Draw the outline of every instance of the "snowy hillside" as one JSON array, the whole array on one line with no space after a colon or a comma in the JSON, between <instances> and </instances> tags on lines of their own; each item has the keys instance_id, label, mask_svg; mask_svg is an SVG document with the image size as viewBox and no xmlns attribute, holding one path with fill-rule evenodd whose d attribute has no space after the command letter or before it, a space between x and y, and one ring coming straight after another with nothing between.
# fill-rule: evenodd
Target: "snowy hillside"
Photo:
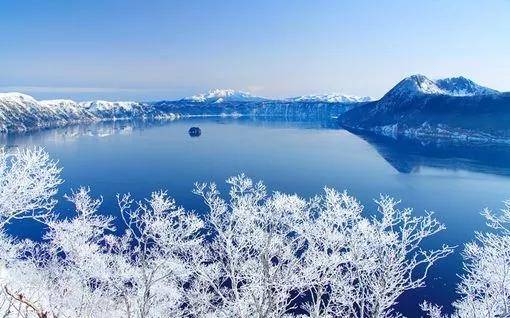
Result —
<instances>
[{"instance_id":1,"label":"snowy hillside","mask_svg":"<svg viewBox=\"0 0 510 318\"><path fill-rule=\"evenodd\" d=\"M73 101L53 101L39 102L30 96L19 93L0 93L0 131L5 132L13 130L27 130L36 127L43 127L66 124L76 121L84 121L92 119L93 115L81 109Z\"/></svg>"},{"instance_id":2,"label":"snowy hillside","mask_svg":"<svg viewBox=\"0 0 510 318\"><path fill-rule=\"evenodd\" d=\"M0 132L25 131L40 128L63 126L77 123L110 120L142 118L174 118L177 116L170 112L160 111L156 109L149 104L134 102L112 102L102 101L82 102L78 103L74 101L61 99L36 101L32 96L19 93L0 93Z\"/></svg>"}]
</instances>

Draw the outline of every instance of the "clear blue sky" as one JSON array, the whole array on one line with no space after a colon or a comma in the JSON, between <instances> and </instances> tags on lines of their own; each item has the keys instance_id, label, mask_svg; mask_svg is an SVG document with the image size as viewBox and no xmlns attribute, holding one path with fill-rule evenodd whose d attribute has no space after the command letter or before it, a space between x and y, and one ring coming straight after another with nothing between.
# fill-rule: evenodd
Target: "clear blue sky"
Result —
<instances>
[{"instance_id":1,"label":"clear blue sky","mask_svg":"<svg viewBox=\"0 0 510 318\"><path fill-rule=\"evenodd\" d=\"M260 95L276 97L315 93L337 92L378 97L404 76L421 73L433 78L455 75L465 75L484 85L503 90L510 90L510 0L348 1L297 0L227 1L180 1L158 0L154 1L0 0L0 91L21 91L39 98L67 97L80 100L94 98L149 100L180 97L214 88L230 88L247 90Z\"/></svg>"}]
</instances>

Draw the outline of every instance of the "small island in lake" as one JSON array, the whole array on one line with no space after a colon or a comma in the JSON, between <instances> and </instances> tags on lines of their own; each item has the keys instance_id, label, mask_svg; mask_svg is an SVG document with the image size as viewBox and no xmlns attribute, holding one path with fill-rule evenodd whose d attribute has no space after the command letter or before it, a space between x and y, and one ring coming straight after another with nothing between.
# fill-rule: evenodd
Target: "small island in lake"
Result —
<instances>
[{"instance_id":1,"label":"small island in lake","mask_svg":"<svg viewBox=\"0 0 510 318\"><path fill-rule=\"evenodd\" d=\"M201 134L201 129L198 127L191 127L188 132L191 137L199 137Z\"/></svg>"}]
</instances>

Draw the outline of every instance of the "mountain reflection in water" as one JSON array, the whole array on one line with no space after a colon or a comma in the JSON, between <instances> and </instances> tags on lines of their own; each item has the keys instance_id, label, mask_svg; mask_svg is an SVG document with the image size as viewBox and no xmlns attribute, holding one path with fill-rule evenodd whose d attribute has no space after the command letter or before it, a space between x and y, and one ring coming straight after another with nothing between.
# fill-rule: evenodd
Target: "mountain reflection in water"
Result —
<instances>
[{"instance_id":1,"label":"mountain reflection in water","mask_svg":"<svg viewBox=\"0 0 510 318\"><path fill-rule=\"evenodd\" d=\"M420 141L404 137L396 138L388 137L370 133L352 132L370 144L379 154L383 158L400 173L412 173L419 172L421 168L426 167L454 170L465 170L475 172L505 176L510 176L510 145L465 143L454 141L437 140L431 139L426 141L420 140Z\"/></svg>"}]
</instances>

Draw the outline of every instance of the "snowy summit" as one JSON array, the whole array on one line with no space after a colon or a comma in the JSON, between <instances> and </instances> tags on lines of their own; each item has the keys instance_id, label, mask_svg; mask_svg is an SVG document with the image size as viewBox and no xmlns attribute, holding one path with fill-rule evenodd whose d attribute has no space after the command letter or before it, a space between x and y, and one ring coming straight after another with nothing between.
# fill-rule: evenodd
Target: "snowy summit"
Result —
<instances>
[{"instance_id":1,"label":"snowy summit","mask_svg":"<svg viewBox=\"0 0 510 318\"><path fill-rule=\"evenodd\" d=\"M477 84L471 80L461 76L457 77L454 77L436 80L435 82L437 86L441 89L445 91L450 95L455 96L467 96L484 95L495 94L499 93L498 91L493 89L482 86Z\"/></svg>"},{"instance_id":2,"label":"snowy summit","mask_svg":"<svg viewBox=\"0 0 510 318\"><path fill-rule=\"evenodd\" d=\"M407 98L412 97L418 94L443 94L446 92L438 87L435 82L429 79L423 75L417 74L405 78L401 81L386 94L385 97L389 97L396 98L394 97Z\"/></svg>"},{"instance_id":3,"label":"snowy summit","mask_svg":"<svg viewBox=\"0 0 510 318\"><path fill-rule=\"evenodd\" d=\"M203 103L210 103L233 102L245 102L262 101L267 99L261 97L252 95L251 93L243 91L238 91L230 89L214 89L216 90L211 90L207 93L203 94L199 94L184 98L183 100L188 101Z\"/></svg>"}]
</instances>

